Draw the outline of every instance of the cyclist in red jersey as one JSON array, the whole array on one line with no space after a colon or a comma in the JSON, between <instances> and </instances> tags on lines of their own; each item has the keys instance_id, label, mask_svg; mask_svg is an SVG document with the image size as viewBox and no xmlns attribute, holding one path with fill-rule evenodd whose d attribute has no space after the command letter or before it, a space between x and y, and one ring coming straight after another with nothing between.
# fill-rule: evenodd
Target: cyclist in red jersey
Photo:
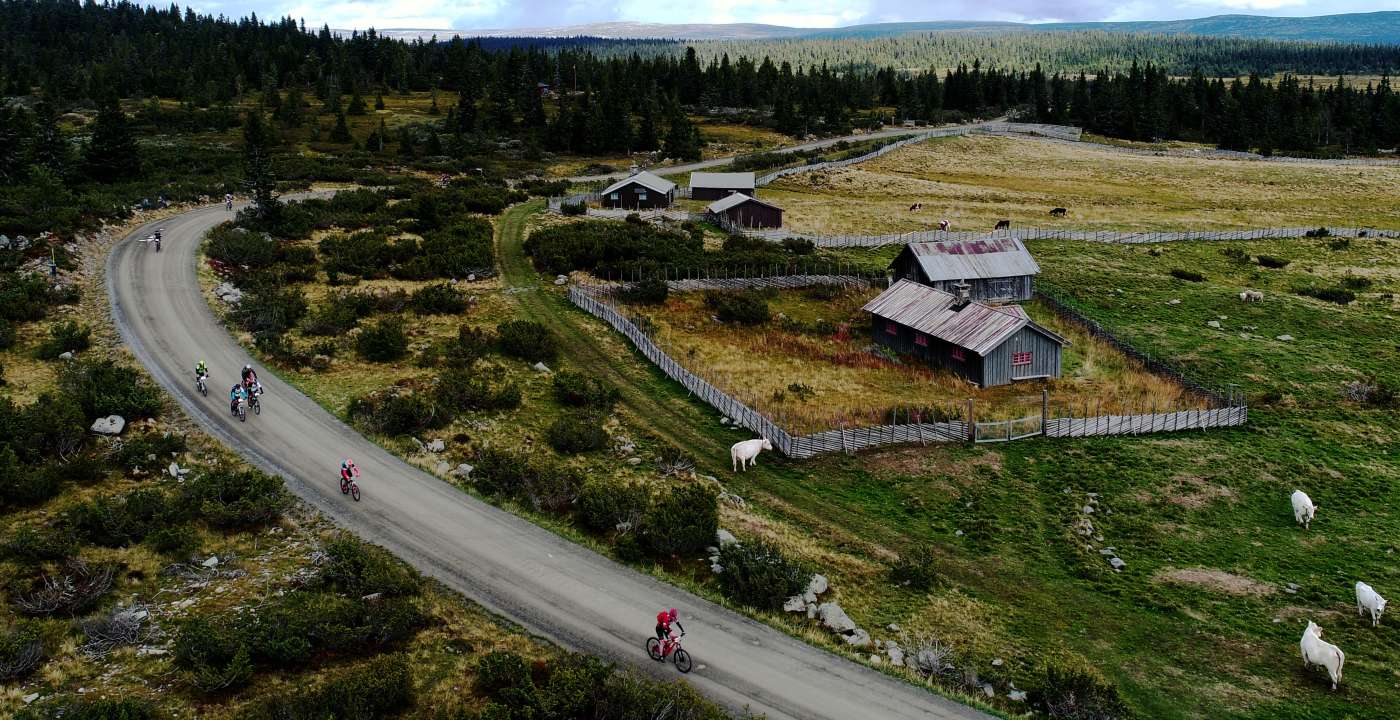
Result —
<instances>
[{"instance_id":1,"label":"cyclist in red jersey","mask_svg":"<svg viewBox=\"0 0 1400 720\"><path fill-rule=\"evenodd\" d=\"M657 624L655 630L657 636L663 643L667 643L673 639L671 627L673 622L683 635L685 633L683 626L678 619L678 612L676 608L671 608L668 610L664 610L658 613L657 618Z\"/></svg>"}]
</instances>

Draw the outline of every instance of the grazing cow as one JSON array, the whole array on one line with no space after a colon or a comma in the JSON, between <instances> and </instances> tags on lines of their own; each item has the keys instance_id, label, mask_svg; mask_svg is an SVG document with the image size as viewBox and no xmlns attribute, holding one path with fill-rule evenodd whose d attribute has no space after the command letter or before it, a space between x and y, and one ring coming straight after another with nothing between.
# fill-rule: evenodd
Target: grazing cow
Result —
<instances>
[{"instance_id":1,"label":"grazing cow","mask_svg":"<svg viewBox=\"0 0 1400 720\"><path fill-rule=\"evenodd\" d=\"M916 211L922 210L922 206L923 207L921 202L916 202L910 206L909 211L913 212Z\"/></svg>"},{"instance_id":2,"label":"grazing cow","mask_svg":"<svg viewBox=\"0 0 1400 720\"><path fill-rule=\"evenodd\" d=\"M950 222L946 219L942 219L939 223L938 227L940 231L945 232L949 232L951 227Z\"/></svg>"},{"instance_id":3,"label":"grazing cow","mask_svg":"<svg viewBox=\"0 0 1400 720\"><path fill-rule=\"evenodd\" d=\"M1050 213L1051 217L1062 218L1067 215L1067 208L1062 207L1058 207L1051 210Z\"/></svg>"},{"instance_id":4,"label":"grazing cow","mask_svg":"<svg viewBox=\"0 0 1400 720\"><path fill-rule=\"evenodd\" d=\"M1317 506L1313 503L1308 495L1300 490L1295 490L1291 496L1291 501L1295 517L1295 521L1306 529L1310 529L1310 523L1314 518Z\"/></svg>"},{"instance_id":5,"label":"grazing cow","mask_svg":"<svg viewBox=\"0 0 1400 720\"><path fill-rule=\"evenodd\" d=\"M750 465L756 465L756 458L762 450L773 450L771 443L767 438L759 438L735 443L731 448L732 469L737 472L741 469L746 469Z\"/></svg>"},{"instance_id":6,"label":"grazing cow","mask_svg":"<svg viewBox=\"0 0 1400 720\"><path fill-rule=\"evenodd\" d=\"M1239 298L1245 302L1255 302L1262 301L1263 297L1262 291L1250 290L1245 290L1239 293Z\"/></svg>"},{"instance_id":7,"label":"grazing cow","mask_svg":"<svg viewBox=\"0 0 1400 720\"><path fill-rule=\"evenodd\" d=\"M1303 634L1300 645L1304 666L1319 665L1326 669L1332 684L1332 689L1336 690L1339 682L1341 681L1345 655L1338 647L1321 639L1322 629L1310 620Z\"/></svg>"},{"instance_id":8,"label":"grazing cow","mask_svg":"<svg viewBox=\"0 0 1400 720\"><path fill-rule=\"evenodd\" d=\"M1369 611L1374 628L1378 626L1380 618L1386 605L1386 600L1381 596L1370 586L1366 583L1358 581L1355 585L1355 591L1359 616L1365 617L1367 611Z\"/></svg>"},{"instance_id":9,"label":"grazing cow","mask_svg":"<svg viewBox=\"0 0 1400 720\"><path fill-rule=\"evenodd\" d=\"M994 228L994 231L1006 229L1009 230L1010 228L1010 220L1008 219L998 220Z\"/></svg>"}]
</instances>

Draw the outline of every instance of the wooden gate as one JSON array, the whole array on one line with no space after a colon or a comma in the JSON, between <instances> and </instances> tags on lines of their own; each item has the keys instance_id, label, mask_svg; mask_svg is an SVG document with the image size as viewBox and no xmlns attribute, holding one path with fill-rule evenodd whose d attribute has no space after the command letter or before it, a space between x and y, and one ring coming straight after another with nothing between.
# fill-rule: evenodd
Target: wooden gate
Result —
<instances>
[{"instance_id":1,"label":"wooden gate","mask_svg":"<svg viewBox=\"0 0 1400 720\"><path fill-rule=\"evenodd\" d=\"M1043 417L1039 413L1020 418L1002 421L976 422L974 430L974 442L980 443L997 442L1005 442L1043 434Z\"/></svg>"}]
</instances>

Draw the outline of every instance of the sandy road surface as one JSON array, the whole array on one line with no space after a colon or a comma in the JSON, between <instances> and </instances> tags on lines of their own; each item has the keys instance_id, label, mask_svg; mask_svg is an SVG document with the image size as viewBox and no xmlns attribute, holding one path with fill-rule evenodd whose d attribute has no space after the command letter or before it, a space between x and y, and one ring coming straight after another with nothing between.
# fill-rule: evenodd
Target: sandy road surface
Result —
<instances>
[{"instance_id":1,"label":"sandy road surface","mask_svg":"<svg viewBox=\"0 0 1400 720\"><path fill-rule=\"evenodd\" d=\"M198 238L231 215L220 206L192 211L157 223L165 230L163 253L140 241L158 224L140 227L114 248L107 262L107 285L118 330L137 357L198 423L265 470L282 475L291 490L348 529L379 544L477 602L566 647L634 664L664 677L677 677L673 667L650 662L642 648L658 608L681 607L697 669L685 678L706 695L734 709L746 708L773 718L985 718L989 716L862 667L634 571L465 494L403 462L367 440L268 371L258 373L266 389L262 414L242 422L228 413L227 391L245 362L260 368L215 319L201 294L196 274ZM335 475L343 456L352 456L363 470L363 501L355 504L340 494ZM212 389L207 399L196 394L191 371L197 359L209 361Z\"/></svg>"}]
</instances>

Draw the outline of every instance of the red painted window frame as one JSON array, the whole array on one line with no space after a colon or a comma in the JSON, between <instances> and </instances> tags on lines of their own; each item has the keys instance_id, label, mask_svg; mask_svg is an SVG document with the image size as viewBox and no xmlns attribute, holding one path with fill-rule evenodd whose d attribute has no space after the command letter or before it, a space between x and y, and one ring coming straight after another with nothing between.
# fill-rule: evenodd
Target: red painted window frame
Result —
<instances>
[{"instance_id":1,"label":"red painted window frame","mask_svg":"<svg viewBox=\"0 0 1400 720\"><path fill-rule=\"evenodd\" d=\"M916 334L914 342L917 346L927 347L929 345L929 341L928 336L921 333Z\"/></svg>"},{"instance_id":2,"label":"red painted window frame","mask_svg":"<svg viewBox=\"0 0 1400 720\"><path fill-rule=\"evenodd\" d=\"M964 349L960 347L953 347L950 352L952 359L959 361L965 361L966 358Z\"/></svg>"},{"instance_id":3,"label":"red painted window frame","mask_svg":"<svg viewBox=\"0 0 1400 720\"><path fill-rule=\"evenodd\" d=\"M1029 351L1024 351L1020 352L1012 352L1012 365L1014 366L1029 365L1033 363L1033 353Z\"/></svg>"},{"instance_id":4,"label":"red painted window frame","mask_svg":"<svg viewBox=\"0 0 1400 720\"><path fill-rule=\"evenodd\" d=\"M899 331L899 325L892 321L887 321L885 332L889 335L898 335Z\"/></svg>"}]
</instances>

